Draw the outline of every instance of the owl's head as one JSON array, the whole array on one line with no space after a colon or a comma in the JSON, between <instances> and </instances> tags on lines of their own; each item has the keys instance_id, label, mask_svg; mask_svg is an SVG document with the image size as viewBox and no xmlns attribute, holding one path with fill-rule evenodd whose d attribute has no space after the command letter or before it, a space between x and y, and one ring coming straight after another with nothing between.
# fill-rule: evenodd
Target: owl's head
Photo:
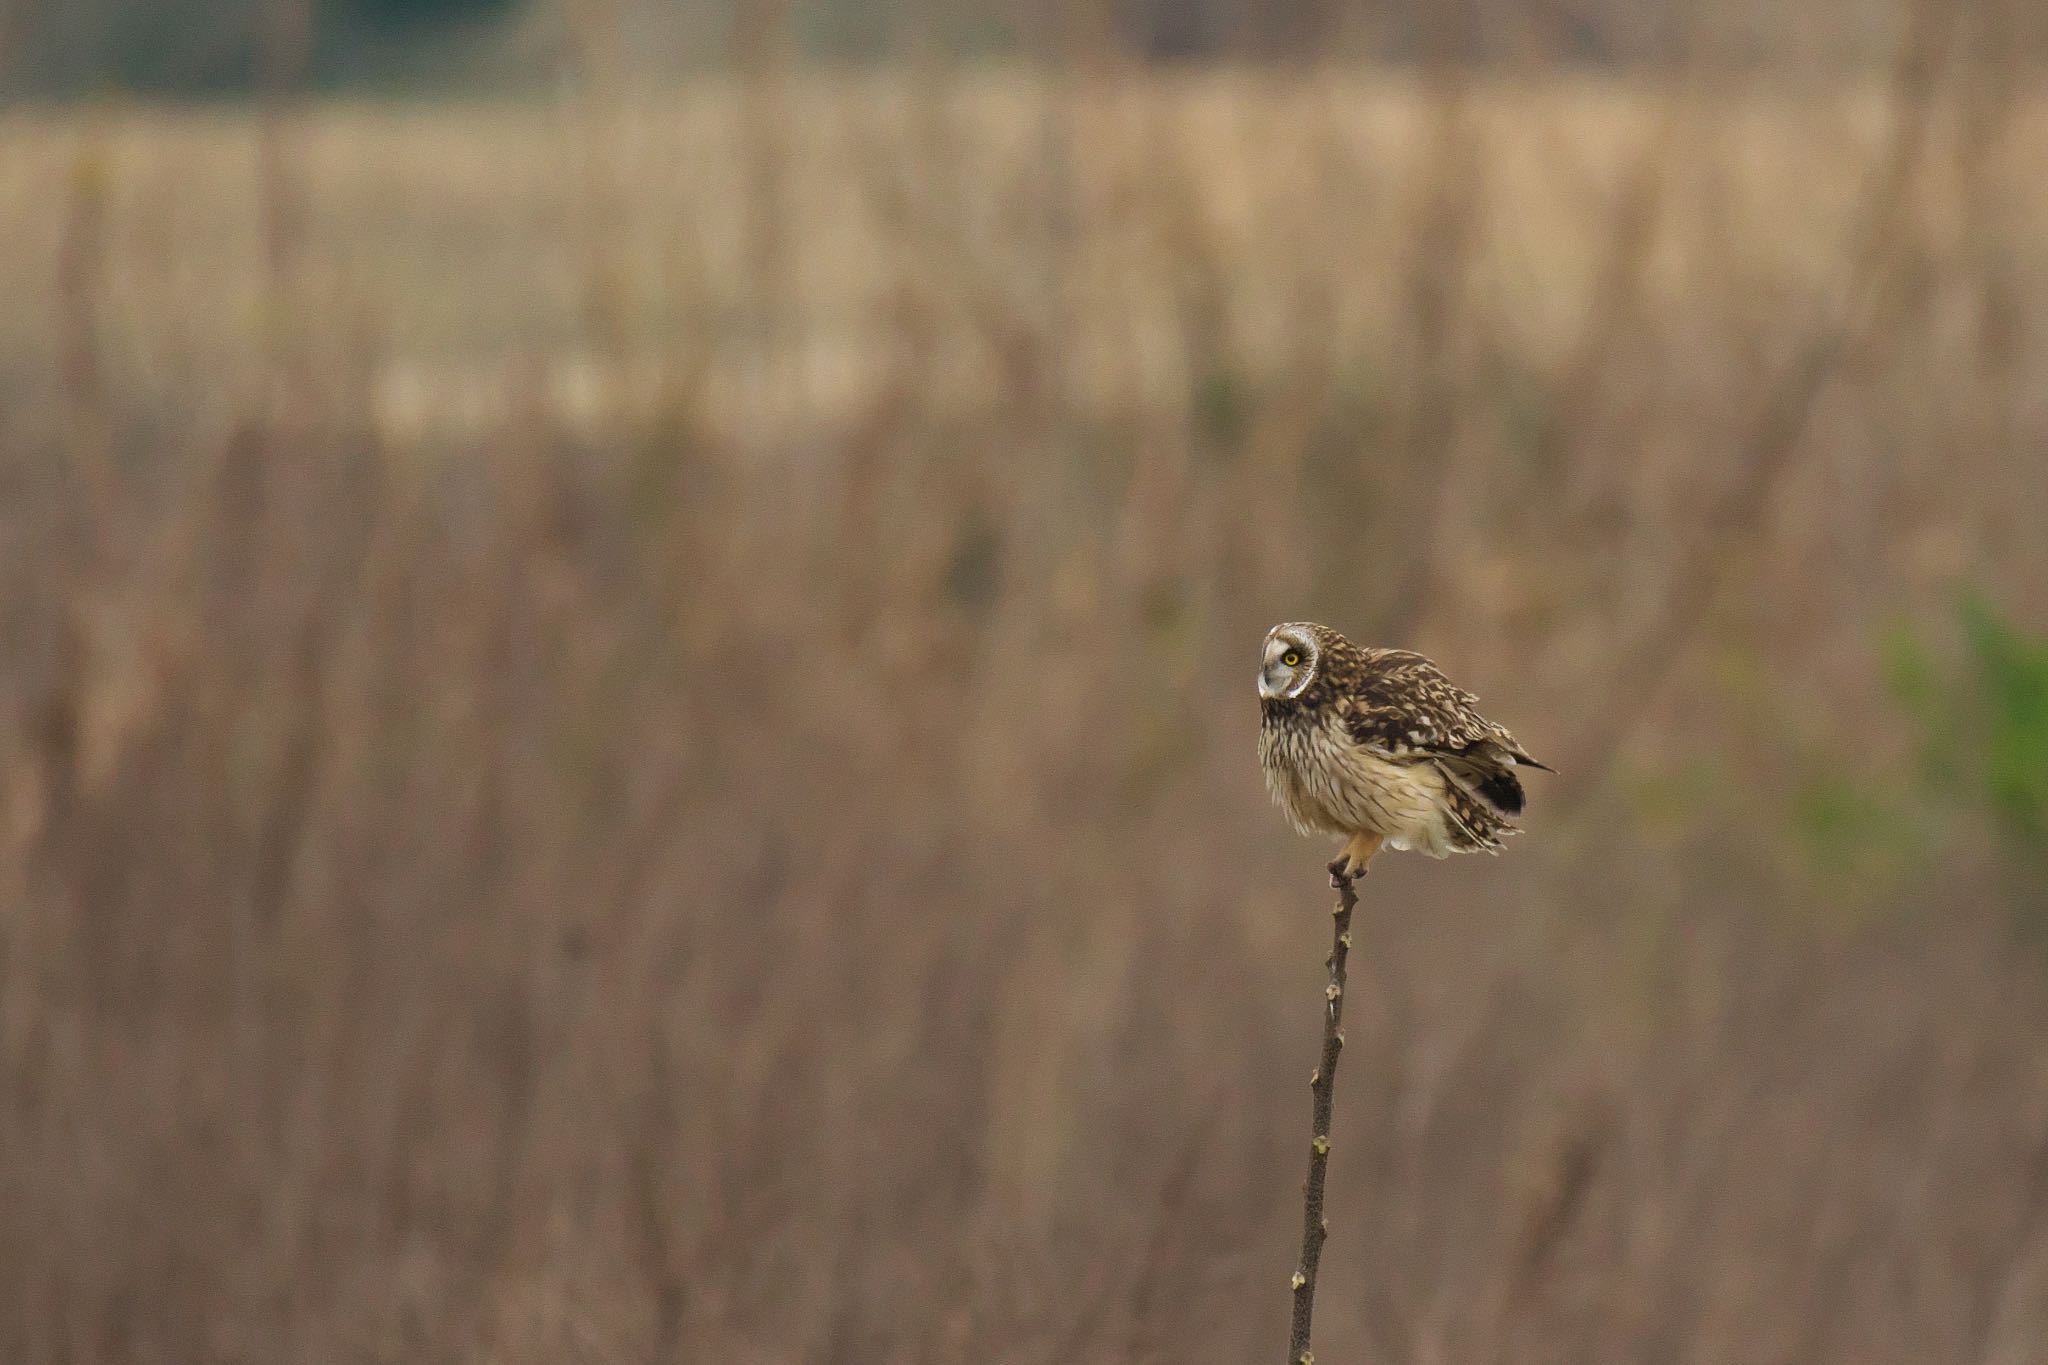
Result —
<instances>
[{"instance_id":1,"label":"owl's head","mask_svg":"<svg viewBox=\"0 0 2048 1365\"><path fill-rule=\"evenodd\" d=\"M1265 638L1258 688L1261 699L1271 701L1297 699L1315 679L1322 657L1322 643L1318 629L1309 623L1286 623L1274 627Z\"/></svg>"}]
</instances>

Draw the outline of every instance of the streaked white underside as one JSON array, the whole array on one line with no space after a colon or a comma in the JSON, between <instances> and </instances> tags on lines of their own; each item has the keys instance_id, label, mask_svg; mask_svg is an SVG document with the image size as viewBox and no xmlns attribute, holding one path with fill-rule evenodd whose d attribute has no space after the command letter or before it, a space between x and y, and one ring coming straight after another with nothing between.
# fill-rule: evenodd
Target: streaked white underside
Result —
<instances>
[{"instance_id":1,"label":"streaked white underside","mask_svg":"<svg viewBox=\"0 0 2048 1365\"><path fill-rule=\"evenodd\" d=\"M1381 835L1393 849L1419 851L1440 859L1452 853L1456 819L1445 798L1446 777L1435 762L1399 762L1375 755L1338 731L1334 720L1302 718L1295 724L1261 726L1260 763L1270 792L1299 832L1351 835L1360 831Z\"/></svg>"}]
</instances>

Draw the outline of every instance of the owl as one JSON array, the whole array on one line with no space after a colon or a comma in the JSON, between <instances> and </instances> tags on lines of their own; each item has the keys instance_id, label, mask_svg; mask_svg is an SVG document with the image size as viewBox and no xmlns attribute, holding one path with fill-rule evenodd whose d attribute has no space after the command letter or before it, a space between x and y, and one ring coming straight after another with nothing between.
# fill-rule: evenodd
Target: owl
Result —
<instances>
[{"instance_id":1,"label":"owl","mask_svg":"<svg viewBox=\"0 0 2048 1365\"><path fill-rule=\"evenodd\" d=\"M1357 646L1334 630L1314 623L1285 623L1266 635L1258 686L1262 709L1259 750L1262 771L1273 798L1300 832L1337 834L1347 839L1331 869L1337 877L1360 875L1382 844L1443 858L1454 852L1499 851L1525 801L1517 766L1554 771L1529 756L1507 730L1477 714L1474 696L1454 686L1430 660L1412 652Z\"/></svg>"}]
</instances>

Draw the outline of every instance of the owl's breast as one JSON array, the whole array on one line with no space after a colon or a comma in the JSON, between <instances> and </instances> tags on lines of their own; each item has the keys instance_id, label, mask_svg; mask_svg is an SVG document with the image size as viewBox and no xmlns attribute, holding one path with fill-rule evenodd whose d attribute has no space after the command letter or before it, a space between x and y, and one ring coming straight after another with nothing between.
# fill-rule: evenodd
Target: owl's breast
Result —
<instances>
[{"instance_id":1,"label":"owl's breast","mask_svg":"<svg viewBox=\"0 0 2048 1365\"><path fill-rule=\"evenodd\" d=\"M1392 762L1356 744L1333 714L1300 711L1267 715L1262 723L1260 749L1262 768L1272 797L1299 831L1349 834L1364 831L1379 833L1404 846L1412 840L1427 842L1427 831L1434 827L1440 787L1434 765Z\"/></svg>"},{"instance_id":2,"label":"owl's breast","mask_svg":"<svg viewBox=\"0 0 2048 1365\"><path fill-rule=\"evenodd\" d=\"M1262 719L1259 747L1261 766L1270 794L1299 833L1347 832L1342 817L1342 775L1332 761L1337 747L1346 741L1333 730L1329 718L1297 708L1268 708Z\"/></svg>"}]
</instances>

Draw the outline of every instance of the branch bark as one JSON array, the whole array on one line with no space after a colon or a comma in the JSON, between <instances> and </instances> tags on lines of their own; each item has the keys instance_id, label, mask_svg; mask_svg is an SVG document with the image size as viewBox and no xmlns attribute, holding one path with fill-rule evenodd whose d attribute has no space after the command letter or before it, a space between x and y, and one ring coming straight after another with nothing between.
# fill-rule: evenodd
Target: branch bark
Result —
<instances>
[{"instance_id":1,"label":"branch bark","mask_svg":"<svg viewBox=\"0 0 2048 1365\"><path fill-rule=\"evenodd\" d=\"M1352 914L1357 903L1352 877L1344 873L1341 860L1330 867L1331 883L1340 895L1333 912L1333 945L1326 963L1329 975L1325 993L1324 1029L1320 1063L1310 1080L1313 1097L1310 1163L1304 1187L1304 1216L1301 1257L1292 1279L1293 1309L1287 1365L1315 1365L1310 1339L1313 1304L1321 1252L1329 1230L1324 1210L1335 1070L1345 1040L1341 1027Z\"/></svg>"}]
</instances>

